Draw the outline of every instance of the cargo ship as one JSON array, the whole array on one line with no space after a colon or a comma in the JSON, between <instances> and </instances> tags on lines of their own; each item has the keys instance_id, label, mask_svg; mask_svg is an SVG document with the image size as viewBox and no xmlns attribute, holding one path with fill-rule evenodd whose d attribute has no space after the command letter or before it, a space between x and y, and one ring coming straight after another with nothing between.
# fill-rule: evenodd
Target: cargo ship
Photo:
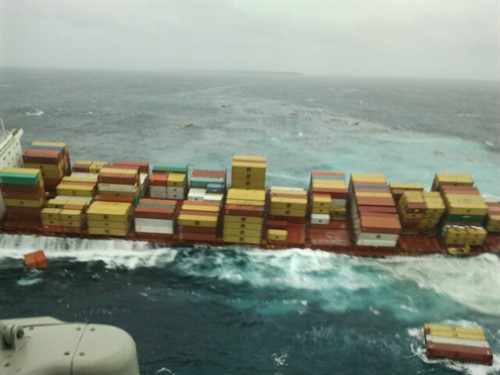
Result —
<instances>
[{"instance_id":1,"label":"cargo ship","mask_svg":"<svg viewBox=\"0 0 500 375\"><path fill-rule=\"evenodd\" d=\"M342 171L311 171L309 187L266 186L267 157L251 155L233 155L230 171L189 168L185 163L162 163L151 165L148 161L125 160L106 161L92 160L71 160L68 146L65 142L36 141L23 151L21 147L22 129L6 132L2 122L0 132L0 230L4 233L101 239L116 238L149 242L153 244L173 246L192 246L202 244L217 246L241 245L270 249L309 248L359 256L386 256L435 254L472 255L500 251L500 202L486 202L476 186L471 175L463 174L436 173L429 192L421 184L388 182L384 174L354 173L347 177Z\"/></svg>"}]
</instances>

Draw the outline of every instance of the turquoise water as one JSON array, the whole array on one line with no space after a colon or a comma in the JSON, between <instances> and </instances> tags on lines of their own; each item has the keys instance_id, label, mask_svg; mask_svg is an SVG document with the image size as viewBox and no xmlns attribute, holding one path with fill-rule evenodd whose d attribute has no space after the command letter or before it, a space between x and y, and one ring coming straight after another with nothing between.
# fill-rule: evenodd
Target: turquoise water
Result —
<instances>
[{"instance_id":1,"label":"turquoise water","mask_svg":"<svg viewBox=\"0 0 500 375\"><path fill-rule=\"evenodd\" d=\"M311 250L264 251L251 248L183 248L153 247L145 243L114 240L68 240L40 237L2 235L0 242L0 317L51 315L64 320L80 320L118 325L129 331L137 341L142 374L393 374L420 373L449 374L491 374L500 372L500 263L496 254L458 260L435 255L418 258L363 259ZM24 146L35 140L67 141L73 159L140 159L152 162L181 161L198 168L228 168L234 153L262 154L268 156L268 184L307 187L312 169L386 173L390 182L419 182L429 187L435 172L471 173L480 191L490 200L500 197L500 162L496 84L488 82L342 79L305 77L216 74L128 73L14 70L2 70L0 114L8 127L24 127ZM421 333L422 323L430 321L483 326L496 355L493 367L426 360ZM50 259L49 271L26 271L21 264L22 253L43 247Z\"/></svg>"}]
</instances>

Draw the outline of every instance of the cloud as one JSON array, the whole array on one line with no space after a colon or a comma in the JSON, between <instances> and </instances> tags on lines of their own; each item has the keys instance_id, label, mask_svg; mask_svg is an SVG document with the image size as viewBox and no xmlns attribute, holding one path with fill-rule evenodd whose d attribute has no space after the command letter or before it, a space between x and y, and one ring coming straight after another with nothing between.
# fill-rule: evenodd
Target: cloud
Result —
<instances>
[{"instance_id":1,"label":"cloud","mask_svg":"<svg viewBox=\"0 0 500 375\"><path fill-rule=\"evenodd\" d=\"M38 1L19 2L3 1L2 6L2 65L34 65L85 68L137 69L186 68L203 69L240 69L285 71L296 70L309 74L358 75L434 76L497 79L498 75L498 4L493 2L410 2L386 1L342 2L210 2L108 1L104 2Z\"/></svg>"}]
</instances>

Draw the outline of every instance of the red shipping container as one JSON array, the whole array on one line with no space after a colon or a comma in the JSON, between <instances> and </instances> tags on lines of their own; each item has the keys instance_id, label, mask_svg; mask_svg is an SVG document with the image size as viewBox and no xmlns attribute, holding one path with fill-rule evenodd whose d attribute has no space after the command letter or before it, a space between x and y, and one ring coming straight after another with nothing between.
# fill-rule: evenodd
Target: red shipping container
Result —
<instances>
[{"instance_id":1,"label":"red shipping container","mask_svg":"<svg viewBox=\"0 0 500 375\"><path fill-rule=\"evenodd\" d=\"M143 161L120 160L119 160L113 163L111 167L121 167L129 169L133 168L137 168L140 173L149 173L149 162Z\"/></svg>"},{"instance_id":2,"label":"red shipping container","mask_svg":"<svg viewBox=\"0 0 500 375\"><path fill-rule=\"evenodd\" d=\"M9 192L14 192L33 193L45 193L45 188L42 183L42 185L27 185L7 184L0 184L0 188L2 191Z\"/></svg>"},{"instance_id":3,"label":"red shipping container","mask_svg":"<svg viewBox=\"0 0 500 375\"><path fill-rule=\"evenodd\" d=\"M23 161L26 163L54 164L58 164L62 159L63 155L61 150L52 150L36 149L28 148L23 154Z\"/></svg>"},{"instance_id":4,"label":"red shipping container","mask_svg":"<svg viewBox=\"0 0 500 375\"><path fill-rule=\"evenodd\" d=\"M264 215L264 207L254 206L238 205L232 204L228 204L225 208L225 214L227 215L242 216L259 217L263 217Z\"/></svg>"}]
</instances>

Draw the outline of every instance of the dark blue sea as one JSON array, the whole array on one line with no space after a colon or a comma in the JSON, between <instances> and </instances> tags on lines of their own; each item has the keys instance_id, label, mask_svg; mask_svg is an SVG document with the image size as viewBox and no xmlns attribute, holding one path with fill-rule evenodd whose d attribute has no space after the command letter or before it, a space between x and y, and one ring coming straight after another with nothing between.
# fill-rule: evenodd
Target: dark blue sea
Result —
<instances>
[{"instance_id":1,"label":"dark blue sea","mask_svg":"<svg viewBox=\"0 0 500 375\"><path fill-rule=\"evenodd\" d=\"M438 256L374 259L332 254L312 249L273 251L244 247L214 247L172 248L119 240L77 240L0 234L0 318L48 315L64 320L111 324L127 330L136 341L142 374L290 374L500 374L500 259L491 253L469 259ZM23 147L35 140L67 141L72 160L85 159L101 160L138 159L153 162L183 161L196 168L217 169L230 167L232 154L254 154L268 156L267 185L307 187L311 170L318 169L385 174L390 182L419 182L429 188L435 172L470 173L486 199L500 199L500 147L498 82L314 77L296 75L199 72L115 72L1 69L0 114L7 128L24 128ZM483 327L495 354L493 366L467 365L445 360L426 359L421 327L426 321ZM31 271L23 268L22 254L44 248L50 262L48 271Z\"/></svg>"}]
</instances>

